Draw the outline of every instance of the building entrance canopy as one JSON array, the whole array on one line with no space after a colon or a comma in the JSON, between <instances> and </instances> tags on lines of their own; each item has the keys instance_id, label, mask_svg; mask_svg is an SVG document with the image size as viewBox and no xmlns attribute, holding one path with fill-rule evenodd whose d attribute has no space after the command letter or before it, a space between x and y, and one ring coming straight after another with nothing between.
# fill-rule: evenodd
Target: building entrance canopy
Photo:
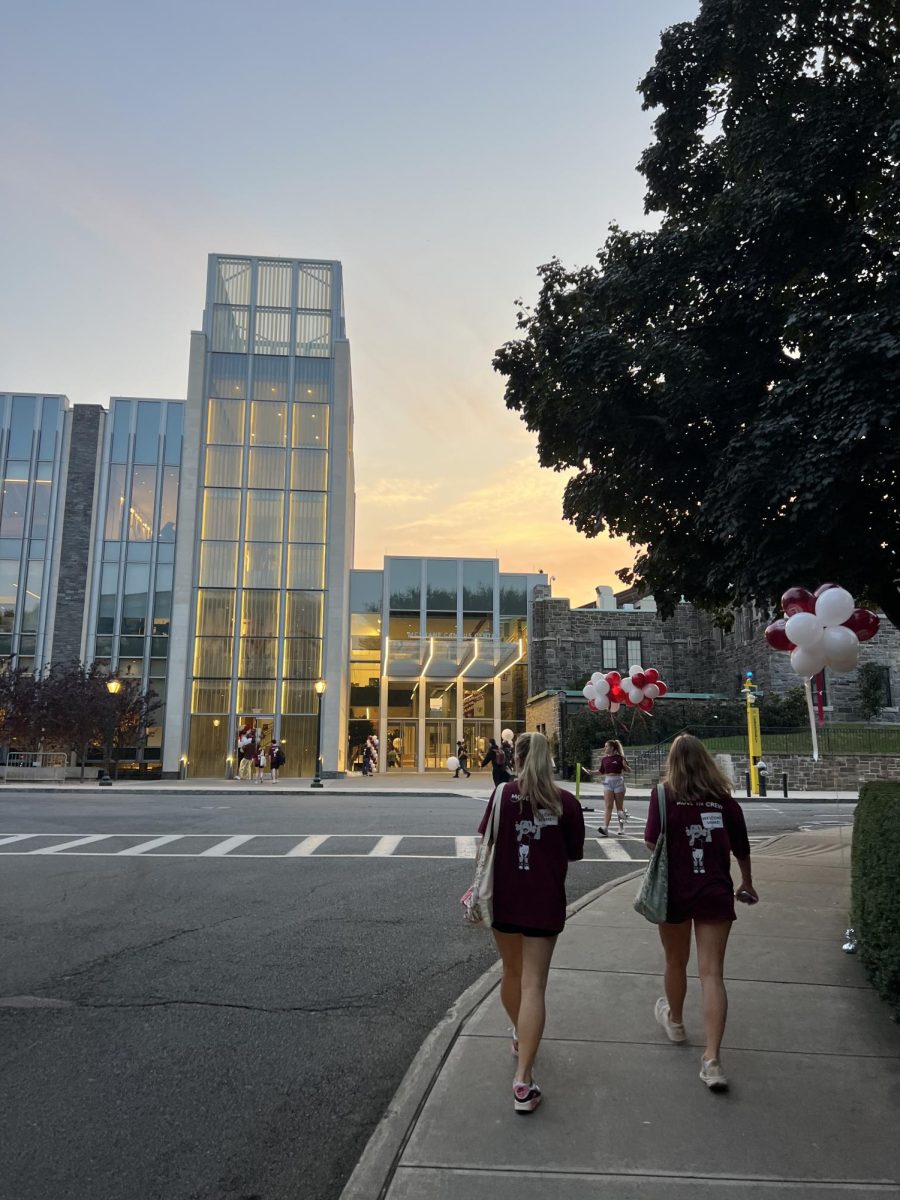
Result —
<instances>
[{"instance_id":1,"label":"building entrance canopy","mask_svg":"<svg viewBox=\"0 0 900 1200\"><path fill-rule=\"evenodd\" d=\"M514 642L475 638L464 639L431 637L405 640L387 639L386 648L385 676L394 679L450 679L463 676L467 679L483 681L495 678L521 659L524 653L523 641L519 640Z\"/></svg>"}]
</instances>

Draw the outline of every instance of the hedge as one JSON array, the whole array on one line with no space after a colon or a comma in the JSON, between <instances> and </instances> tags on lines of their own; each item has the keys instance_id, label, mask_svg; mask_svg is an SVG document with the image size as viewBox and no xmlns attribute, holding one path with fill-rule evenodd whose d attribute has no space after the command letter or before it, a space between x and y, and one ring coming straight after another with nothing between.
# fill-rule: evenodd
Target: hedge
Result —
<instances>
[{"instance_id":1,"label":"hedge","mask_svg":"<svg viewBox=\"0 0 900 1200\"><path fill-rule=\"evenodd\" d=\"M895 1018L900 1020L900 782L869 782L862 787L855 815L851 863L853 924L858 938L860 956L869 978L880 995L892 1008Z\"/></svg>"}]
</instances>

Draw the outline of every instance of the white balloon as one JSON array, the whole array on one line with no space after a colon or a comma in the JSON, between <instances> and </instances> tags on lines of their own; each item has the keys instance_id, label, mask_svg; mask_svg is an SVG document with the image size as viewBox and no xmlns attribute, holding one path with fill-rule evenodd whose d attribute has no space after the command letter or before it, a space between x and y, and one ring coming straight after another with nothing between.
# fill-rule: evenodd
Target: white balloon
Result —
<instances>
[{"instance_id":1,"label":"white balloon","mask_svg":"<svg viewBox=\"0 0 900 1200\"><path fill-rule=\"evenodd\" d=\"M457 771L460 765L458 757L453 756L449 756L446 762L446 766L449 771Z\"/></svg>"},{"instance_id":2,"label":"white balloon","mask_svg":"<svg viewBox=\"0 0 900 1200\"><path fill-rule=\"evenodd\" d=\"M629 688L628 691L629 697L633 704L637 705L644 698L642 690L638 688Z\"/></svg>"},{"instance_id":3,"label":"white balloon","mask_svg":"<svg viewBox=\"0 0 900 1200\"><path fill-rule=\"evenodd\" d=\"M508 729L504 729L501 733L501 740L511 742L515 740L515 736L512 730Z\"/></svg>"},{"instance_id":4,"label":"white balloon","mask_svg":"<svg viewBox=\"0 0 900 1200\"><path fill-rule=\"evenodd\" d=\"M591 700L596 699L597 693L595 687L592 683L587 683L582 690L586 699Z\"/></svg>"},{"instance_id":5,"label":"white balloon","mask_svg":"<svg viewBox=\"0 0 900 1200\"><path fill-rule=\"evenodd\" d=\"M610 705L609 710L612 714L618 712L621 706L622 705L618 702L611 702Z\"/></svg>"},{"instance_id":6,"label":"white balloon","mask_svg":"<svg viewBox=\"0 0 900 1200\"><path fill-rule=\"evenodd\" d=\"M602 678L595 686L596 695L599 697L608 695L611 686L605 678Z\"/></svg>"},{"instance_id":7,"label":"white balloon","mask_svg":"<svg viewBox=\"0 0 900 1200\"><path fill-rule=\"evenodd\" d=\"M785 624L785 636L797 647L814 647L821 641L824 631L821 619L814 614L802 612L796 614L788 619Z\"/></svg>"},{"instance_id":8,"label":"white balloon","mask_svg":"<svg viewBox=\"0 0 900 1200\"><path fill-rule=\"evenodd\" d=\"M829 659L846 659L858 653L859 640L854 631L841 625L827 627L824 632L821 644L821 648Z\"/></svg>"},{"instance_id":9,"label":"white balloon","mask_svg":"<svg viewBox=\"0 0 900 1200\"><path fill-rule=\"evenodd\" d=\"M639 664L634 664L629 667L628 676L633 676L636 674L643 673L643 669Z\"/></svg>"},{"instance_id":10,"label":"white balloon","mask_svg":"<svg viewBox=\"0 0 900 1200\"><path fill-rule=\"evenodd\" d=\"M604 677L601 672L595 672L591 675L590 682L594 687L597 687L598 683L602 681L605 682Z\"/></svg>"},{"instance_id":11,"label":"white balloon","mask_svg":"<svg viewBox=\"0 0 900 1200\"><path fill-rule=\"evenodd\" d=\"M596 706L599 711L607 711L610 707L610 701L608 696L598 696L595 702Z\"/></svg>"},{"instance_id":12,"label":"white balloon","mask_svg":"<svg viewBox=\"0 0 900 1200\"><path fill-rule=\"evenodd\" d=\"M822 624L828 626L840 626L852 615L855 605L854 597L845 589L836 586L824 592L816 599L815 615Z\"/></svg>"},{"instance_id":13,"label":"white balloon","mask_svg":"<svg viewBox=\"0 0 900 1200\"><path fill-rule=\"evenodd\" d=\"M857 647L852 654L845 657L829 657L826 664L834 673L844 673L852 671L856 669L858 664L859 651Z\"/></svg>"},{"instance_id":14,"label":"white balloon","mask_svg":"<svg viewBox=\"0 0 900 1200\"><path fill-rule=\"evenodd\" d=\"M826 658L819 645L812 648L798 646L791 654L791 665L795 672L802 678L811 678L822 670L826 664Z\"/></svg>"},{"instance_id":15,"label":"white balloon","mask_svg":"<svg viewBox=\"0 0 900 1200\"><path fill-rule=\"evenodd\" d=\"M642 690L644 698L657 699L660 694L658 686L654 683L646 685Z\"/></svg>"}]
</instances>

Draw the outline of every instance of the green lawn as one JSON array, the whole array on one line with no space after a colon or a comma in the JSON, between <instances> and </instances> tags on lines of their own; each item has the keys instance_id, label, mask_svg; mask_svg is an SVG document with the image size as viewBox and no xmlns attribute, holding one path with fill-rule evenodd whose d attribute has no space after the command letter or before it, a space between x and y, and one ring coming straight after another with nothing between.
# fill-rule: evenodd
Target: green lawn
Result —
<instances>
[{"instance_id":1,"label":"green lawn","mask_svg":"<svg viewBox=\"0 0 900 1200\"><path fill-rule=\"evenodd\" d=\"M861 725L829 725L818 730L819 750L824 754L861 753L900 754L900 727ZM812 746L809 729L762 733L763 754L789 753L810 754ZM745 733L736 733L725 736L708 736L698 734L712 753L747 753L747 738ZM632 752L650 747L626 747Z\"/></svg>"}]
</instances>

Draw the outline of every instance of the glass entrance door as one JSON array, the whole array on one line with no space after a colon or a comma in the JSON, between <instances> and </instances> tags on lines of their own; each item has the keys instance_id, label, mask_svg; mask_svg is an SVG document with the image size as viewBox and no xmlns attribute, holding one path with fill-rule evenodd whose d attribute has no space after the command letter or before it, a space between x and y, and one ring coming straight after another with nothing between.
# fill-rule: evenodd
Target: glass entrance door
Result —
<instances>
[{"instance_id":1,"label":"glass entrance door","mask_svg":"<svg viewBox=\"0 0 900 1200\"><path fill-rule=\"evenodd\" d=\"M386 755L386 767L388 771L395 769L403 769L415 771L417 767L417 745L418 723L414 720L394 721L389 724L388 729Z\"/></svg>"},{"instance_id":2,"label":"glass entrance door","mask_svg":"<svg viewBox=\"0 0 900 1200\"><path fill-rule=\"evenodd\" d=\"M494 736L494 729L493 722L489 720L465 720L463 726L463 735L469 750L469 762L470 770L480 769L482 761L487 751L490 738Z\"/></svg>"},{"instance_id":3,"label":"glass entrance door","mask_svg":"<svg viewBox=\"0 0 900 1200\"><path fill-rule=\"evenodd\" d=\"M455 751L455 723L447 720L427 720L426 725L426 756L425 765L426 769L440 769L445 770L447 758Z\"/></svg>"}]
</instances>

